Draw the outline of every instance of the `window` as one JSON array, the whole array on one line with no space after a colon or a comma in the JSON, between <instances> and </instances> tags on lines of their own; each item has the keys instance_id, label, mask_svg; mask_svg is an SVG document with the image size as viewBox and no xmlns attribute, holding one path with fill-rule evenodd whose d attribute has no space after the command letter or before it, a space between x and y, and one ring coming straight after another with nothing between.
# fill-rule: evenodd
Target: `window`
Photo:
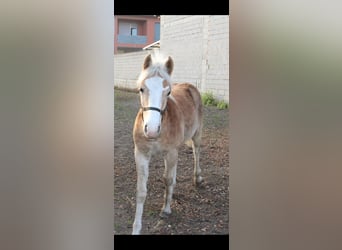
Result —
<instances>
[{"instance_id":1,"label":"window","mask_svg":"<svg viewBox=\"0 0 342 250\"><path fill-rule=\"evenodd\" d=\"M130 32L131 36L137 36L137 28L134 27L130 29L131 31Z\"/></svg>"}]
</instances>

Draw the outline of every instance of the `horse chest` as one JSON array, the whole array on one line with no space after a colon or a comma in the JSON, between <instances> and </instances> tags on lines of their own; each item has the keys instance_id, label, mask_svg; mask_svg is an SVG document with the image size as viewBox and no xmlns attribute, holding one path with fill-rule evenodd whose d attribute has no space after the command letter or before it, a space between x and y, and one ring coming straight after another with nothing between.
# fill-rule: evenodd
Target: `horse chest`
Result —
<instances>
[{"instance_id":1,"label":"horse chest","mask_svg":"<svg viewBox=\"0 0 342 250\"><path fill-rule=\"evenodd\" d=\"M161 137L156 140L146 140L143 146L145 152L150 154L152 155L160 153L163 153L180 146L182 141L167 140L167 138L165 138Z\"/></svg>"}]
</instances>

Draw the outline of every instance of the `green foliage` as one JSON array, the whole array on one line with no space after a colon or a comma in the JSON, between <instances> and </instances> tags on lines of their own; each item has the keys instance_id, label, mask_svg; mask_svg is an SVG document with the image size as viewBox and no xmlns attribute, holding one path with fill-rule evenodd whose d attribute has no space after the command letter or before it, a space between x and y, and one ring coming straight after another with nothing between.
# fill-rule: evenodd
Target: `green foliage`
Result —
<instances>
[{"instance_id":1,"label":"green foliage","mask_svg":"<svg viewBox=\"0 0 342 250\"><path fill-rule=\"evenodd\" d=\"M202 103L206 106L215 106L217 103L214 97L212 92L207 92L203 93L201 97L202 97Z\"/></svg>"},{"instance_id":2,"label":"green foliage","mask_svg":"<svg viewBox=\"0 0 342 250\"><path fill-rule=\"evenodd\" d=\"M229 104L224 101L223 100L219 101L215 99L213 94L210 90L209 92L206 92L201 95L202 99L202 101L203 105L208 106L215 106L219 109L227 109Z\"/></svg>"},{"instance_id":3,"label":"green foliage","mask_svg":"<svg viewBox=\"0 0 342 250\"><path fill-rule=\"evenodd\" d=\"M217 106L218 109L227 109L228 107L228 103L227 103L222 100L218 102L216 106Z\"/></svg>"}]
</instances>

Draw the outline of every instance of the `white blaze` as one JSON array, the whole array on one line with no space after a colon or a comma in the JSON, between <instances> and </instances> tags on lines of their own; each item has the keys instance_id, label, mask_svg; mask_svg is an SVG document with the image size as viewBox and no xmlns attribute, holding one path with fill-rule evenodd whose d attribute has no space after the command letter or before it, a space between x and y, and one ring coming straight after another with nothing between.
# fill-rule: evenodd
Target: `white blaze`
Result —
<instances>
[{"instance_id":1,"label":"white blaze","mask_svg":"<svg viewBox=\"0 0 342 250\"><path fill-rule=\"evenodd\" d=\"M164 91L170 87L163 88L163 78L156 76L145 80L145 85L149 92L149 95L147 107L153 107L162 110L162 106L163 94ZM146 135L150 137L155 137L159 135L159 131L161 124L161 115L158 111L152 110L146 110L148 111L144 111L144 129L146 124L147 126L147 130Z\"/></svg>"}]
</instances>

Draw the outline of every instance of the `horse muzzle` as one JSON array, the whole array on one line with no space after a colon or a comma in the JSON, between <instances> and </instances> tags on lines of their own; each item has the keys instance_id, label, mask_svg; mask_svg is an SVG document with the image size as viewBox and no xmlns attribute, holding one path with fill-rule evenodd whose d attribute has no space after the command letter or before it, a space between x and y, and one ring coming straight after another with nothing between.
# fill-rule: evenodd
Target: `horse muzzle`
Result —
<instances>
[{"instance_id":1,"label":"horse muzzle","mask_svg":"<svg viewBox=\"0 0 342 250\"><path fill-rule=\"evenodd\" d=\"M161 120L165 111L166 110L160 110L159 108L151 107L142 107L142 111L155 111L146 115L146 121L144 118L144 112L142 115L143 124L143 129L145 137L149 139L155 139L159 137L160 136L161 128Z\"/></svg>"},{"instance_id":2,"label":"horse muzzle","mask_svg":"<svg viewBox=\"0 0 342 250\"><path fill-rule=\"evenodd\" d=\"M146 138L151 139L155 139L159 137L160 135L160 129L161 131L160 125L154 126L150 126L146 124L144 126L144 134Z\"/></svg>"}]
</instances>

